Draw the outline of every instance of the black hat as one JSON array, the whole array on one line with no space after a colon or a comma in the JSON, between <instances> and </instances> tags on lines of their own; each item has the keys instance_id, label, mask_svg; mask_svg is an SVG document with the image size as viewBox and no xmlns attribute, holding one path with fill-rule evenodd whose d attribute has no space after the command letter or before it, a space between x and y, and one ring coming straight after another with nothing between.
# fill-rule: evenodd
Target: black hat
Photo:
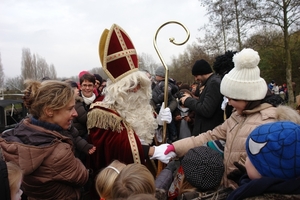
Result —
<instances>
[{"instance_id":1,"label":"black hat","mask_svg":"<svg viewBox=\"0 0 300 200\"><path fill-rule=\"evenodd\" d=\"M203 75L208 74L213 72L211 67L210 66L208 62L202 59L201 60L197 60L194 65L192 69L192 75L196 76L197 75Z\"/></svg>"},{"instance_id":2,"label":"black hat","mask_svg":"<svg viewBox=\"0 0 300 200\"><path fill-rule=\"evenodd\" d=\"M197 188L201 191L206 191L214 188L220 185L224 171L223 159L220 153L206 146L199 146L189 150L184 157L181 162L186 180L193 186Z\"/></svg>"},{"instance_id":3,"label":"black hat","mask_svg":"<svg viewBox=\"0 0 300 200\"><path fill-rule=\"evenodd\" d=\"M103 79L102 78L99 74L94 74L94 75L97 81L98 80L100 83L101 84Z\"/></svg>"},{"instance_id":4,"label":"black hat","mask_svg":"<svg viewBox=\"0 0 300 200\"><path fill-rule=\"evenodd\" d=\"M78 84L74 81L69 81L71 86L71 87L75 87L78 88Z\"/></svg>"}]
</instances>

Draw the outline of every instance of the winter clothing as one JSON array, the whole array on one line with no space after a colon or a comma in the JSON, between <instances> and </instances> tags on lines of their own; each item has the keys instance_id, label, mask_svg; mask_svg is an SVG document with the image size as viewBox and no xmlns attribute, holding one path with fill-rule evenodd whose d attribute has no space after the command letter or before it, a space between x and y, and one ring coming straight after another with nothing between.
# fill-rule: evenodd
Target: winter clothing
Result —
<instances>
[{"instance_id":1,"label":"winter clothing","mask_svg":"<svg viewBox=\"0 0 300 200\"><path fill-rule=\"evenodd\" d=\"M1 199L6 200L11 200L10 188L9 183L8 176L8 172L6 162L4 161L0 158L0 189Z\"/></svg>"},{"instance_id":2,"label":"winter clothing","mask_svg":"<svg viewBox=\"0 0 300 200\"><path fill-rule=\"evenodd\" d=\"M103 80L102 77L98 74L94 74L95 77L98 82L99 80L100 86Z\"/></svg>"},{"instance_id":3,"label":"winter clothing","mask_svg":"<svg viewBox=\"0 0 300 200\"><path fill-rule=\"evenodd\" d=\"M164 89L165 81L163 80L161 81L159 81L155 86L152 91L152 99L155 105L159 104L160 106L164 100ZM178 92L178 88L173 82L169 80L168 85L168 107L170 103L170 102L176 99L172 96ZM175 109L176 109L177 105L176 103L176 105L174 108L170 108L172 113ZM157 114L159 110L160 109L156 109Z\"/></svg>"},{"instance_id":4,"label":"winter clothing","mask_svg":"<svg viewBox=\"0 0 300 200\"><path fill-rule=\"evenodd\" d=\"M224 170L223 158L218 152L206 146L200 146L191 149L186 153L181 162L186 180L193 186L201 191L205 191L213 189L217 187L221 182Z\"/></svg>"},{"instance_id":5,"label":"winter clothing","mask_svg":"<svg viewBox=\"0 0 300 200\"><path fill-rule=\"evenodd\" d=\"M191 110L195 111L195 118L193 130L192 135L196 136L206 131L211 130L220 124L224 121L224 113L222 109L221 110L221 105L223 100L223 96L220 92L220 86L221 80L219 76L215 74L213 74L201 85L205 87L204 88L201 94L198 99L190 97L187 98L184 103L184 106L189 108Z\"/></svg>"},{"instance_id":6,"label":"winter clothing","mask_svg":"<svg viewBox=\"0 0 300 200\"><path fill-rule=\"evenodd\" d=\"M84 102L83 103L83 98L79 96L78 95L75 99L75 109L77 112L78 116L73 119L73 124L75 128L79 131L79 136L86 138L87 136L87 125L86 127L87 120L87 116L88 108Z\"/></svg>"},{"instance_id":7,"label":"winter clothing","mask_svg":"<svg viewBox=\"0 0 300 200\"><path fill-rule=\"evenodd\" d=\"M232 115L222 124L211 130L201 134L195 137L186 138L175 142L173 144L175 148L176 154L180 157L186 154L187 151L191 148L202 145L211 140L225 140L226 142L224 152L224 158L225 170L223 178L223 183L226 187L230 187L234 188L238 185L232 181L227 179L227 175L236 168L233 163L239 160L240 156L246 157L245 141L251 131L255 129L259 125L285 118L286 119L292 118L296 117L291 112L290 108L283 106L276 108L269 104L264 103L251 110L245 110L244 115L240 115L236 112L232 113Z\"/></svg>"},{"instance_id":8,"label":"winter clothing","mask_svg":"<svg viewBox=\"0 0 300 200\"><path fill-rule=\"evenodd\" d=\"M252 180L246 175L245 175L241 178L240 183L240 187L235 190L232 191L228 197L227 200L236 200L245 199L251 197L253 197L253 199L271 199L269 195L269 197L264 196L260 196L258 195L269 194L271 193L272 197L278 197L276 198L271 198L280 200L285 199L299 199L300 195L300 183L299 179L295 179L287 180L277 178L267 177L263 177L259 179L256 179ZM289 198L288 197L288 196L283 195L286 194L293 196ZM291 195L293 194L299 194L297 195Z\"/></svg>"},{"instance_id":9,"label":"winter clothing","mask_svg":"<svg viewBox=\"0 0 300 200\"><path fill-rule=\"evenodd\" d=\"M260 70L257 66L260 60L260 58L257 52L251 49L243 49L241 52L237 53L233 56L233 60L235 67L227 74L226 74L222 80L221 87L221 93L225 96L232 99L244 100L248 101L261 100L266 96L268 87L264 79L260 77Z\"/></svg>"},{"instance_id":10,"label":"winter clothing","mask_svg":"<svg viewBox=\"0 0 300 200\"><path fill-rule=\"evenodd\" d=\"M164 79L165 75L165 68L162 66L158 67L155 71L155 75L158 76L163 77Z\"/></svg>"},{"instance_id":11,"label":"winter clothing","mask_svg":"<svg viewBox=\"0 0 300 200\"><path fill-rule=\"evenodd\" d=\"M201 60L197 60L194 64L192 68L192 75L196 76L198 75L202 75L209 74L213 72L211 67L210 66L208 62L202 59Z\"/></svg>"},{"instance_id":12,"label":"winter clothing","mask_svg":"<svg viewBox=\"0 0 300 200\"><path fill-rule=\"evenodd\" d=\"M74 145L72 146L74 147L73 150L75 153L76 157L79 157L76 154L80 152L84 152L85 154L89 154L89 150L93 147L93 145L88 143L86 140L79 136L79 133L77 129L73 126L70 126L72 127L68 130L65 130L61 132L61 134L67 137L71 138Z\"/></svg>"},{"instance_id":13,"label":"winter clothing","mask_svg":"<svg viewBox=\"0 0 300 200\"><path fill-rule=\"evenodd\" d=\"M79 159L75 158L72 149L72 143L71 139L60 134L58 131L62 131L62 129L56 125L42 122L33 118L25 118L13 129L3 132L0 141L3 155L6 161L12 161L18 164L21 168L23 170L24 176L22 184L24 192L31 199L79 199L82 186L88 181L89 175L88 171L84 166Z\"/></svg>"},{"instance_id":14,"label":"winter clothing","mask_svg":"<svg viewBox=\"0 0 300 200\"><path fill-rule=\"evenodd\" d=\"M284 179L292 179L300 177L300 153L298 150L300 147L300 126L292 122L286 121L280 121L278 122L270 123L262 125L253 130L248 137L246 141L246 149L248 157L253 165L262 176L266 177L270 177Z\"/></svg>"},{"instance_id":15,"label":"winter clothing","mask_svg":"<svg viewBox=\"0 0 300 200\"><path fill-rule=\"evenodd\" d=\"M193 129L194 123L195 112L183 107L178 104L177 108L175 110L172 114L173 114L173 120L175 123L178 134L180 139L187 137L190 137ZM187 122L184 117L188 117L192 120L188 122ZM178 121L176 120L176 116L181 116L182 118Z\"/></svg>"}]
</instances>

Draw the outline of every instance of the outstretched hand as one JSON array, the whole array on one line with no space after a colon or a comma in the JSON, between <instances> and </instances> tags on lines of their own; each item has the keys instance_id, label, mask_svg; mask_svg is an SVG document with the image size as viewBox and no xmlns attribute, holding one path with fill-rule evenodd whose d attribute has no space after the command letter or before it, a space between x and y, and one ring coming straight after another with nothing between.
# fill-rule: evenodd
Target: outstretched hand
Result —
<instances>
[{"instance_id":1,"label":"outstretched hand","mask_svg":"<svg viewBox=\"0 0 300 200\"><path fill-rule=\"evenodd\" d=\"M158 146L154 146L154 152L152 157L149 158L152 159L157 159L166 164L169 163L170 159L174 158L175 156L176 158L176 153L174 152L165 153L167 149L169 144L167 142L166 144L162 144Z\"/></svg>"},{"instance_id":2,"label":"outstretched hand","mask_svg":"<svg viewBox=\"0 0 300 200\"><path fill-rule=\"evenodd\" d=\"M234 165L238 168L234 170L227 175L227 178L234 181L235 183L239 184L239 181L242 176L246 173L247 173L246 168L245 169L244 165L237 163L239 162L234 162Z\"/></svg>"},{"instance_id":3,"label":"outstretched hand","mask_svg":"<svg viewBox=\"0 0 300 200\"><path fill-rule=\"evenodd\" d=\"M175 152L175 149L173 145L171 144L170 143L167 147L167 148L164 153L166 155L170 153L171 152Z\"/></svg>"}]
</instances>

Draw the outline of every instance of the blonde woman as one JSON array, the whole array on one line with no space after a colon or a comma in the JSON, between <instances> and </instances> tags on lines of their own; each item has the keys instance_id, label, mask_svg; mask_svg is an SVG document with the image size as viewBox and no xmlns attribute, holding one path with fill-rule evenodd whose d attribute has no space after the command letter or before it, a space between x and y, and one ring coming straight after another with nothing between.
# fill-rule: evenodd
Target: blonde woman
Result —
<instances>
[{"instance_id":1,"label":"blonde woman","mask_svg":"<svg viewBox=\"0 0 300 200\"><path fill-rule=\"evenodd\" d=\"M73 151L73 143L71 139L62 135L61 132L69 129L73 120L77 115L75 108L75 96L74 91L68 83L64 83L60 81L49 80L41 83L36 81L26 81L27 88L24 92L24 103L31 115L23 120L13 129L3 132L0 141L3 155L6 161L12 161L18 164L23 171L24 175L22 183L22 188L29 199L80 199L82 188L88 180L89 175L88 171L79 159L75 158Z\"/></svg>"}]
</instances>

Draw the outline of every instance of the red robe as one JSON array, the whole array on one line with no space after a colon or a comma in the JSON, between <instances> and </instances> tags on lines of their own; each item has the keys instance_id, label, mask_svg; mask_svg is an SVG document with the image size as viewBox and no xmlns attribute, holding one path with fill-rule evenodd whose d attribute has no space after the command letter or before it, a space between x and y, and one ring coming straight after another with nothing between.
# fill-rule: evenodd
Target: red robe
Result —
<instances>
[{"instance_id":1,"label":"red robe","mask_svg":"<svg viewBox=\"0 0 300 200\"><path fill-rule=\"evenodd\" d=\"M122 117L114 110L103 107L106 106L101 102L96 102L91 105L90 110L88 114L87 126L89 131L88 141L96 147L96 151L87 159L87 167L93 170L95 175L103 168L107 166L114 160L118 160L123 163L128 164L136 162L137 163L145 164L144 152L142 146L138 137L128 123L126 123ZM132 148L130 144L128 135L131 135L130 139L134 142L133 147Z\"/></svg>"}]
</instances>

